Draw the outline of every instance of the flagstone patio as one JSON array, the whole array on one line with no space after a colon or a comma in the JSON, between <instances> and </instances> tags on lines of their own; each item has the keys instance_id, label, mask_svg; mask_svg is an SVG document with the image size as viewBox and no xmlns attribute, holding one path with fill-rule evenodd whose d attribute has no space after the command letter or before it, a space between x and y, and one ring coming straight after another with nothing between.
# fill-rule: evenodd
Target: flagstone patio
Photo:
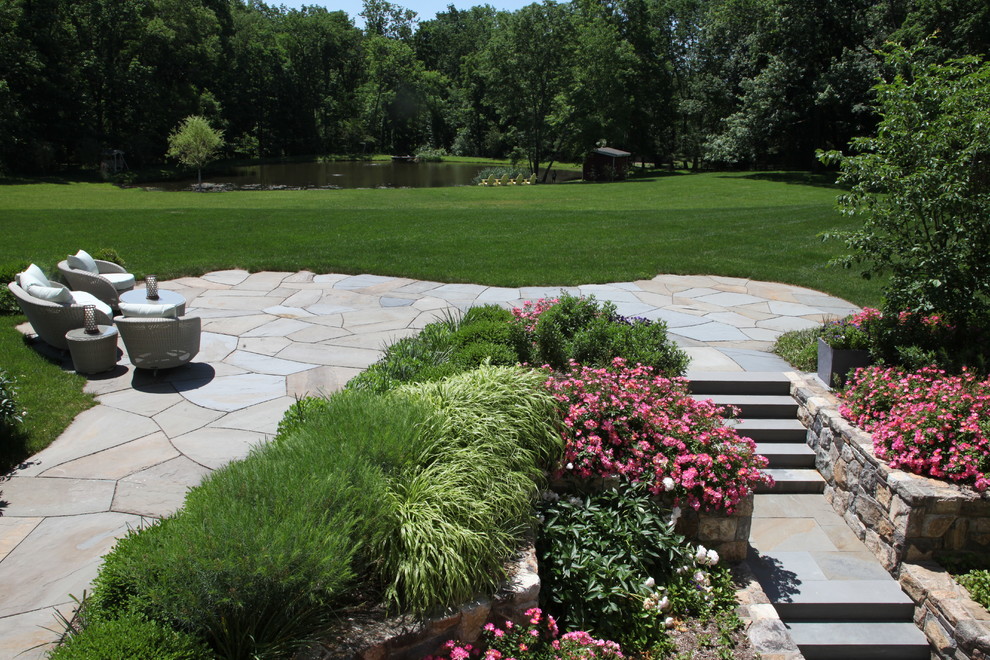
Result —
<instances>
[{"instance_id":1,"label":"flagstone patio","mask_svg":"<svg viewBox=\"0 0 990 660\"><path fill-rule=\"evenodd\" d=\"M58 440L0 482L0 657L42 658L57 629L55 611L68 614L96 574L101 558L127 530L177 510L188 490L212 470L241 457L272 437L284 412L298 397L334 391L379 358L384 347L450 312L489 302L516 306L527 300L558 295L561 286L510 288L432 282L380 276L273 272L253 273L234 269L160 283L160 288L180 292L187 300L187 313L203 318L202 351L189 365L157 374L135 371L124 354L113 372L91 377L86 388L100 404L80 414ZM651 280L569 287L564 290L615 302L620 314L665 320L672 336L692 358L691 371L785 371L791 368L767 350L783 331L814 326L829 317L840 317L858 309L843 300L801 287L726 277L661 275Z\"/></svg>"}]
</instances>

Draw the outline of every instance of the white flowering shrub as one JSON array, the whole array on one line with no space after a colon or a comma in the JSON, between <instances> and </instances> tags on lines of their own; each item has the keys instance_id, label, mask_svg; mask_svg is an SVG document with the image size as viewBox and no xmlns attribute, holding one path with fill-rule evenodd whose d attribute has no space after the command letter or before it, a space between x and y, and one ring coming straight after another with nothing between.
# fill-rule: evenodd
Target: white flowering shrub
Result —
<instances>
[{"instance_id":1,"label":"white flowering shrub","mask_svg":"<svg viewBox=\"0 0 990 660\"><path fill-rule=\"evenodd\" d=\"M671 512L662 509L644 485L622 484L601 493L582 497L544 493L540 507L537 546L540 561L541 607L555 616L563 630L581 629L599 637L618 641L626 653L651 652L659 657L670 645L668 632L678 621L691 616L708 616L721 609L734 609L734 591L728 571L720 565L717 551L693 545L674 532Z\"/></svg>"}]
</instances>

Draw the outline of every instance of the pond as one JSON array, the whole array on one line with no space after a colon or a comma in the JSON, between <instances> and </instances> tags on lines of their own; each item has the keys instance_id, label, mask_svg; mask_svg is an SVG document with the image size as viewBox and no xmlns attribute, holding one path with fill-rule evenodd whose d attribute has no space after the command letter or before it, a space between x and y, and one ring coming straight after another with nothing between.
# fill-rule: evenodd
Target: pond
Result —
<instances>
[{"instance_id":1,"label":"pond","mask_svg":"<svg viewBox=\"0 0 990 660\"><path fill-rule=\"evenodd\" d=\"M361 188L442 187L471 185L475 176L488 165L457 163L422 163L382 161L370 162L338 161L264 164L232 167L227 173L204 176L204 182L223 189L314 188ZM187 190L196 185L195 179L152 183L152 187L167 190ZM579 177L579 173L558 171L558 181Z\"/></svg>"}]
</instances>

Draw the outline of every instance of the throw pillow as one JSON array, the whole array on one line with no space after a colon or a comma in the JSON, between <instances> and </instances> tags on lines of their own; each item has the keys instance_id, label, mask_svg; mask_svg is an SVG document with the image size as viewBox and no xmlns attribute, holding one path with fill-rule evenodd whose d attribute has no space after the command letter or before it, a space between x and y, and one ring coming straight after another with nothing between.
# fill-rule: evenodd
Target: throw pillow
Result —
<instances>
[{"instance_id":1,"label":"throw pillow","mask_svg":"<svg viewBox=\"0 0 990 660\"><path fill-rule=\"evenodd\" d=\"M67 263L71 268L86 271L93 274L99 274L99 269L93 257L83 250L81 248L76 254L68 256Z\"/></svg>"}]
</instances>

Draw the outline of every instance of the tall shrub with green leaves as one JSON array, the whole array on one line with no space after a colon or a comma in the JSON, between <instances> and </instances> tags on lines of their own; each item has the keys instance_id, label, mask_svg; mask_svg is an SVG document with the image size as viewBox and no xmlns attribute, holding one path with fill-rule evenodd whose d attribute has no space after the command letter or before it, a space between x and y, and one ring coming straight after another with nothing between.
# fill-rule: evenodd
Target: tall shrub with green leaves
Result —
<instances>
[{"instance_id":1,"label":"tall shrub with green leaves","mask_svg":"<svg viewBox=\"0 0 990 660\"><path fill-rule=\"evenodd\" d=\"M22 313L21 309L14 294L8 289L8 283L14 282L17 274L26 270L31 263L27 261L21 261L19 262L0 265L0 315L13 315Z\"/></svg>"},{"instance_id":2,"label":"tall shrub with green leaves","mask_svg":"<svg viewBox=\"0 0 990 660\"><path fill-rule=\"evenodd\" d=\"M947 314L954 323L969 324L986 312L990 298L990 142L990 65L973 56L936 63L927 43L910 48L889 44L884 57L893 77L874 86L879 121L875 135L854 138L848 156L836 151L818 154L823 161L840 165L839 184L849 186L849 192L838 198L843 213L864 217L862 228L841 235L852 252L839 262L862 265L865 278L889 272L890 280L885 289L885 309Z\"/></svg>"},{"instance_id":3,"label":"tall shrub with green leaves","mask_svg":"<svg viewBox=\"0 0 990 660\"><path fill-rule=\"evenodd\" d=\"M4 370L0 368L0 439L5 439L23 419L25 412L16 399L17 391L15 385L17 381Z\"/></svg>"},{"instance_id":4,"label":"tall shrub with green leaves","mask_svg":"<svg viewBox=\"0 0 990 660\"><path fill-rule=\"evenodd\" d=\"M685 372L690 358L668 337L666 322L636 318L629 318L619 315L615 304L610 301L598 301L594 296L580 297L563 292L557 300L542 299L513 310L520 324L531 329L532 345L532 360L539 364L546 364L560 371L569 370L571 360L587 366L608 366L615 357L621 357L631 364L641 364L652 367L668 376L680 376Z\"/></svg>"}]
</instances>

